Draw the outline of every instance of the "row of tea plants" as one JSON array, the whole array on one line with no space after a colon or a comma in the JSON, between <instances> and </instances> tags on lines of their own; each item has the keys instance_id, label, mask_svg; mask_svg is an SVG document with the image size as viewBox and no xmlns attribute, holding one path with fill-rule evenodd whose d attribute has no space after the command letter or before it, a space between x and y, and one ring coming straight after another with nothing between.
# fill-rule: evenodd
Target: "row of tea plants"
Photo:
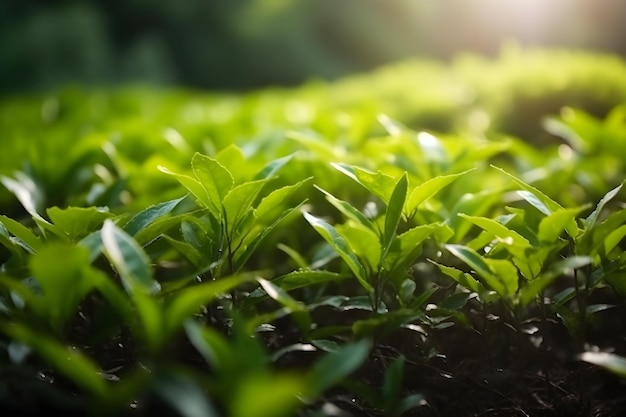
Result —
<instances>
[{"instance_id":1,"label":"row of tea plants","mask_svg":"<svg viewBox=\"0 0 626 417\"><path fill-rule=\"evenodd\" d=\"M126 90L120 94L69 92L89 99L67 107L54 97L23 97L3 102L3 120L7 122L3 160L22 159L28 163L3 174L0 180L7 192L0 220L0 401L5 409L25 412L55 409L93 415L154 415L262 417L346 415L341 409L390 416L435 412L440 396L424 381L406 381L413 369L430 369L440 376L453 377L455 360L479 355L499 370L516 361L522 349L533 357L591 363L626 377L624 305L626 268L624 191L626 143L626 107L614 106L601 118L582 108L566 107L541 117L550 140L537 147L505 130L463 129L457 125L441 131L414 127L415 119L356 98L350 107L321 109L331 92L370 87L358 77L327 87L253 93L245 97ZM139 108L119 102L117 113L104 111L108 100L143 95ZM549 364L540 369L548 379Z\"/></svg>"}]
</instances>

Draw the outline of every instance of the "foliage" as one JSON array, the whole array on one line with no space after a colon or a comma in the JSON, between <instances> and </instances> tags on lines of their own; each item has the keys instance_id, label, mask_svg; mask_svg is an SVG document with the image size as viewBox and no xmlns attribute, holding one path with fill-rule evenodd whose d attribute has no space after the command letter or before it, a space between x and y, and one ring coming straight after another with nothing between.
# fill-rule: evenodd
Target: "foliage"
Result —
<instances>
[{"instance_id":1,"label":"foliage","mask_svg":"<svg viewBox=\"0 0 626 417\"><path fill-rule=\"evenodd\" d=\"M437 367L454 347L436 342L447 331L468 331L484 340L485 354L493 363L513 357L522 345L551 356L557 348L554 327L567 333L568 348L581 360L624 375L623 324L626 219L623 158L626 110L618 105L600 119L581 109L565 108L560 114L545 114L545 128L563 140L536 148L515 137L485 132L415 130L408 119L375 114L356 99L350 106L321 108L330 90L308 86L290 92L268 91L241 96L211 96L194 93L161 93L129 90L110 93L63 92L57 99L16 98L4 103L4 118L15 112L2 143L6 162L29 161L23 170L6 170L0 179L7 192L0 225L0 401L11 409L25 406L12 399L41 392L35 407L52 407L97 415L174 414L184 416L321 416L345 394L377 415L416 415L437 400L424 386L405 388L405 374L419 365ZM39 104L44 121L29 125ZM331 87L341 92L357 81L350 80ZM110 109L107 118L95 116L100 105ZM20 140L34 133L34 142Z\"/></svg>"}]
</instances>

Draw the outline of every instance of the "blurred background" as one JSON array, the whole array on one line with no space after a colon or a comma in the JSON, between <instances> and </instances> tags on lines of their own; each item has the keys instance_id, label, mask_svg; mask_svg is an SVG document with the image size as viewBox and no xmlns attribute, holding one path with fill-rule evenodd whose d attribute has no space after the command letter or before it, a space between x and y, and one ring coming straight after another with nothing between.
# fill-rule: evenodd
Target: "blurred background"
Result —
<instances>
[{"instance_id":1,"label":"blurred background","mask_svg":"<svg viewBox=\"0 0 626 417\"><path fill-rule=\"evenodd\" d=\"M462 52L474 52L488 56L497 54L503 42L514 41L524 46L551 46L606 51L626 55L626 1L620 0L195 0L92 0L2 0L0 4L0 91L5 93L46 90L69 84L106 86L131 83L180 86L216 90L244 90L270 86L289 86L313 79L331 80L352 73L365 71L396 61L418 57L447 60Z\"/></svg>"}]
</instances>

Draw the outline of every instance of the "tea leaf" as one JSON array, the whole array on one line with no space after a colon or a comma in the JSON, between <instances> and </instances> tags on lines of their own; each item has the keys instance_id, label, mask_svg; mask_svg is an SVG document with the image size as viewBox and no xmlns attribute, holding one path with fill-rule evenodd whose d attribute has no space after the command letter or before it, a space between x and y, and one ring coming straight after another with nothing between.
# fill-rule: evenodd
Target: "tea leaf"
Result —
<instances>
[{"instance_id":1,"label":"tea leaf","mask_svg":"<svg viewBox=\"0 0 626 417\"><path fill-rule=\"evenodd\" d=\"M405 212L411 217L421 203L438 193L441 190L454 181L472 170L467 170L460 173L456 174L438 176L430 179L424 182L411 190L410 195L406 203Z\"/></svg>"},{"instance_id":2,"label":"tea leaf","mask_svg":"<svg viewBox=\"0 0 626 417\"><path fill-rule=\"evenodd\" d=\"M94 283L89 281L88 267L89 255L87 249L67 244L56 243L45 247L30 259L30 268L42 289L46 301L47 317L55 330L61 332L66 322L75 313L79 303L86 294L93 287Z\"/></svg>"},{"instance_id":3,"label":"tea leaf","mask_svg":"<svg viewBox=\"0 0 626 417\"><path fill-rule=\"evenodd\" d=\"M165 308L164 316L166 333L170 334L180 326L203 306L212 302L219 296L232 290L243 283L255 281L254 274L240 274L218 279L219 280L191 286L179 291Z\"/></svg>"},{"instance_id":4,"label":"tea leaf","mask_svg":"<svg viewBox=\"0 0 626 417\"><path fill-rule=\"evenodd\" d=\"M306 212L303 212L304 217L333 248L347 264L361 284L368 292L372 290L372 287L368 281L368 277L363 266L344 237L339 234L335 228L326 222Z\"/></svg>"},{"instance_id":5,"label":"tea leaf","mask_svg":"<svg viewBox=\"0 0 626 417\"><path fill-rule=\"evenodd\" d=\"M508 293L507 288L499 278L495 276L489 264L475 251L465 246L453 244L448 244L444 247L472 268L484 281L488 286L502 296Z\"/></svg>"},{"instance_id":6,"label":"tea leaf","mask_svg":"<svg viewBox=\"0 0 626 417\"><path fill-rule=\"evenodd\" d=\"M173 176L197 199L197 203L202 207L208 209L213 215L217 219L221 218L221 207L220 209L221 200L213 200L208 194L206 190L198 180L190 176L173 172L162 166L157 167L161 172Z\"/></svg>"},{"instance_id":7,"label":"tea leaf","mask_svg":"<svg viewBox=\"0 0 626 417\"><path fill-rule=\"evenodd\" d=\"M168 214L182 201L187 197L182 197L180 198L160 203L149 207L136 214L125 224L123 228L129 235L133 236L157 220Z\"/></svg>"},{"instance_id":8,"label":"tea leaf","mask_svg":"<svg viewBox=\"0 0 626 417\"><path fill-rule=\"evenodd\" d=\"M368 266L370 271L377 271L382 254L381 244L378 236L370 229L365 226L358 223L349 223L344 225L338 225L336 228L337 232L346 240L353 253L358 256L364 266Z\"/></svg>"},{"instance_id":9,"label":"tea leaf","mask_svg":"<svg viewBox=\"0 0 626 417\"><path fill-rule=\"evenodd\" d=\"M606 205L618 194L622 187L624 182L604 195L597 205L595 209L585 220L587 229L592 229L595 225L599 218L600 214Z\"/></svg>"},{"instance_id":10,"label":"tea leaf","mask_svg":"<svg viewBox=\"0 0 626 417\"><path fill-rule=\"evenodd\" d=\"M216 160L200 153L195 153L191 163L194 174L204 189L209 200L214 207L219 208L227 195L234 186L234 180L230 172Z\"/></svg>"},{"instance_id":11,"label":"tea leaf","mask_svg":"<svg viewBox=\"0 0 626 417\"><path fill-rule=\"evenodd\" d=\"M102 228L101 235L105 255L117 270L127 292L131 295L138 290L153 294L157 293L160 289L160 284L152 278L152 272L150 266L150 260L146 254L133 238L114 224L112 220L106 219Z\"/></svg>"},{"instance_id":12,"label":"tea leaf","mask_svg":"<svg viewBox=\"0 0 626 417\"><path fill-rule=\"evenodd\" d=\"M408 180L406 172L397 182L388 203L385 215L385 223L382 244L382 252L381 256L384 258L389 250L393 240L395 238L397 228L402 216L403 209L407 194Z\"/></svg>"},{"instance_id":13,"label":"tea leaf","mask_svg":"<svg viewBox=\"0 0 626 417\"><path fill-rule=\"evenodd\" d=\"M35 252L42 248L42 243L40 237L36 236L32 231L20 223L4 215L0 215L0 223L3 224L6 229L7 230L22 242L20 245L30 252Z\"/></svg>"},{"instance_id":14,"label":"tea leaf","mask_svg":"<svg viewBox=\"0 0 626 417\"><path fill-rule=\"evenodd\" d=\"M554 242L560 237L564 229L574 221L577 215L587 207L583 207L560 209L553 212L542 219L539 224L538 237L541 242Z\"/></svg>"},{"instance_id":15,"label":"tea leaf","mask_svg":"<svg viewBox=\"0 0 626 417\"><path fill-rule=\"evenodd\" d=\"M618 355L606 352L600 352L586 351L579 356L581 360L601 367L623 378L626 378L626 358Z\"/></svg>"},{"instance_id":16,"label":"tea leaf","mask_svg":"<svg viewBox=\"0 0 626 417\"><path fill-rule=\"evenodd\" d=\"M252 205L263 187L267 180L258 180L254 181L246 182L235 187L230 190L223 200L223 208L226 219L229 232L233 232L236 228L238 224L244 217L247 213L251 212L253 208Z\"/></svg>"},{"instance_id":17,"label":"tea leaf","mask_svg":"<svg viewBox=\"0 0 626 417\"><path fill-rule=\"evenodd\" d=\"M154 386L154 390L160 397L183 417L217 417L220 415L209 401L205 393L205 390L189 377L181 373L174 370L160 371L155 377Z\"/></svg>"},{"instance_id":18,"label":"tea leaf","mask_svg":"<svg viewBox=\"0 0 626 417\"><path fill-rule=\"evenodd\" d=\"M55 226L56 226L73 241L81 238L92 232L101 226L105 219L111 218L115 215L102 208L91 207L87 208L79 207L70 207L63 209L56 207L49 207L46 212Z\"/></svg>"},{"instance_id":19,"label":"tea leaf","mask_svg":"<svg viewBox=\"0 0 626 417\"><path fill-rule=\"evenodd\" d=\"M348 202L339 199L323 189L317 186L314 186L323 193L324 193L327 200L336 208L349 219L361 224L374 231L374 227L372 223L363 213Z\"/></svg>"},{"instance_id":20,"label":"tea leaf","mask_svg":"<svg viewBox=\"0 0 626 417\"><path fill-rule=\"evenodd\" d=\"M291 154L284 157L274 160L270 162L264 167L255 175L254 180L266 180L270 179L286 164L294 157L294 154Z\"/></svg>"},{"instance_id":21,"label":"tea leaf","mask_svg":"<svg viewBox=\"0 0 626 417\"><path fill-rule=\"evenodd\" d=\"M348 276L329 271L309 270L298 270L276 278L272 280L273 283L286 291L328 282L335 282L346 278Z\"/></svg>"},{"instance_id":22,"label":"tea leaf","mask_svg":"<svg viewBox=\"0 0 626 417\"><path fill-rule=\"evenodd\" d=\"M486 231L493 235L502 242L508 245L514 245L522 249L528 248L530 245L529 241L518 233L508 228L496 220L484 217L472 216L460 213L459 216L466 219Z\"/></svg>"},{"instance_id":23,"label":"tea leaf","mask_svg":"<svg viewBox=\"0 0 626 417\"><path fill-rule=\"evenodd\" d=\"M492 167L504 174L514 181L519 186L524 190L522 191L518 191L518 194L545 215L549 215L556 211L564 208L536 188L528 184L502 169L492 165ZM567 224L566 229L569 235L573 237L577 236L579 230L575 222L572 221Z\"/></svg>"},{"instance_id":24,"label":"tea leaf","mask_svg":"<svg viewBox=\"0 0 626 417\"><path fill-rule=\"evenodd\" d=\"M345 164L331 163L333 167L359 183L374 195L380 198L383 202L388 203L396 184L395 179L389 175L385 174L380 171L376 172L372 172L362 168Z\"/></svg>"},{"instance_id":25,"label":"tea leaf","mask_svg":"<svg viewBox=\"0 0 626 417\"><path fill-rule=\"evenodd\" d=\"M359 341L347 344L343 346L337 351L327 354L321 359L313 365L307 377L307 381L305 393L303 397L306 401L311 401L336 384L348 376L358 368L366 358L369 353L371 343L366 338Z\"/></svg>"}]
</instances>

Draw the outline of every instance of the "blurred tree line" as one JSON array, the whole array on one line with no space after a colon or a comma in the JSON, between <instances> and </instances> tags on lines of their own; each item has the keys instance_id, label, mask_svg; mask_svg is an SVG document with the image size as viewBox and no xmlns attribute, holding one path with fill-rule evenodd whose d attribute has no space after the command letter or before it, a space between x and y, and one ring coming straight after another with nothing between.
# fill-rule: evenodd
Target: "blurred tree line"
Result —
<instances>
[{"instance_id":1,"label":"blurred tree line","mask_svg":"<svg viewBox=\"0 0 626 417\"><path fill-rule=\"evenodd\" d=\"M447 59L462 51L471 51L488 55L498 52L502 40L515 39L523 45L558 46L606 50L626 55L623 32L626 18L626 2L621 0L529 0L517 2L494 0L166 0L159 1L138 0L0 0L0 89L5 92L31 91L51 88L70 83L101 85L128 83L179 85L197 88L242 90L272 85L293 85L312 78L332 79L356 71L364 71L386 63L418 56ZM522 3L545 4L541 13L522 8Z\"/></svg>"}]
</instances>

